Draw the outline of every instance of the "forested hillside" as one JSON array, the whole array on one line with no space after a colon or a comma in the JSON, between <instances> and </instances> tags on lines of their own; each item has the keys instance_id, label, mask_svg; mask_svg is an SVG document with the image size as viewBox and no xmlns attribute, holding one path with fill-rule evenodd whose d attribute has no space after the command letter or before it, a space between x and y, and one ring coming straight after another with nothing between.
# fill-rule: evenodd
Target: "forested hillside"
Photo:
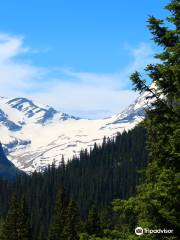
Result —
<instances>
[{"instance_id":1,"label":"forested hillside","mask_svg":"<svg viewBox=\"0 0 180 240\"><path fill-rule=\"evenodd\" d=\"M50 223L56 195L58 191L62 186L65 188L68 198L75 200L79 208L82 219L86 219L88 214L89 209L93 206L97 207L99 212L109 205L114 198L120 198L124 199L135 194L135 188L142 180L142 174L139 172L147 165L146 136L146 131L142 126L138 126L134 130L117 135L114 139L104 139L102 146L98 146L95 144L93 149L88 153L86 150L81 152L80 157L72 159L67 165L64 165L63 158L61 164L57 169L53 166L49 167L44 173L33 173L32 176L23 176L18 178L15 183L0 182L0 212L3 217L6 213L8 208L8 204L13 194L15 194L20 200L23 196L30 211L30 220L33 233L33 239L37 239L38 234L45 236L49 227Z\"/></svg>"}]
</instances>

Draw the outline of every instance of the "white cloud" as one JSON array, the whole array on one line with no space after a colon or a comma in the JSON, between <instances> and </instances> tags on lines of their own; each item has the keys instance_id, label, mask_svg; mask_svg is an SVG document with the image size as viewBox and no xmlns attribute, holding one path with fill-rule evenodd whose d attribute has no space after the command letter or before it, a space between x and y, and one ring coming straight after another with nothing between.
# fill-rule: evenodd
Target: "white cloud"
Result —
<instances>
[{"instance_id":1,"label":"white cloud","mask_svg":"<svg viewBox=\"0 0 180 240\"><path fill-rule=\"evenodd\" d=\"M122 110L126 106L132 103L133 100L137 97L136 93L130 90L123 90L121 91L113 89L100 88L95 86L88 86L80 84L66 83L61 82L55 85L48 91L40 93L33 94L33 99L36 99L38 101L45 102L72 114L74 115L86 117L97 117L101 115L101 117L109 116Z\"/></svg>"},{"instance_id":2,"label":"white cloud","mask_svg":"<svg viewBox=\"0 0 180 240\"><path fill-rule=\"evenodd\" d=\"M20 36L12 36L0 33L0 95L10 97L23 96L32 98L39 102L54 106L65 111L75 115L79 115L89 117L104 117L120 111L131 103L136 98L137 94L130 90L127 90L130 84L129 77L130 75L135 69L140 70L144 68L146 64L154 61L152 57L154 53L151 47L143 42L138 48L133 49L129 48L129 52L133 58L133 60L126 68L122 69L115 73L104 73L78 72L71 69L48 69L40 68L34 65L23 62L18 59L19 56L33 50L29 47L24 46L24 38ZM53 77L55 74L56 78Z\"/></svg>"},{"instance_id":3,"label":"white cloud","mask_svg":"<svg viewBox=\"0 0 180 240\"><path fill-rule=\"evenodd\" d=\"M121 76L123 74L119 73L100 73L82 72L77 72L70 69L61 69L61 70L65 75L67 77L70 79L72 79L77 82L88 86L94 86L104 88L104 86L107 90L107 86L109 88L114 88L116 89L118 85L121 88L125 87L125 83L122 81Z\"/></svg>"},{"instance_id":4,"label":"white cloud","mask_svg":"<svg viewBox=\"0 0 180 240\"><path fill-rule=\"evenodd\" d=\"M156 59L152 56L154 56L154 52L150 45L145 43L141 43L137 48L133 49L130 50L130 55L131 53L134 59L134 60L131 66L131 71L140 70L141 70L148 64L156 62Z\"/></svg>"},{"instance_id":5,"label":"white cloud","mask_svg":"<svg viewBox=\"0 0 180 240\"><path fill-rule=\"evenodd\" d=\"M26 54L29 50L29 48L24 46L23 39L23 37L16 36L12 36L5 34L0 33L0 85L1 87L0 94L4 96L13 97L14 95L23 94L24 91L32 87L39 78L43 73L44 70L35 66L21 62L17 59L18 56L22 54Z\"/></svg>"},{"instance_id":6,"label":"white cloud","mask_svg":"<svg viewBox=\"0 0 180 240\"><path fill-rule=\"evenodd\" d=\"M27 51L29 49L23 47L23 38L19 36L20 37L16 37L12 36L2 33L0 33L0 62L2 63L8 61L9 61L14 57L21 53L23 53Z\"/></svg>"}]
</instances>

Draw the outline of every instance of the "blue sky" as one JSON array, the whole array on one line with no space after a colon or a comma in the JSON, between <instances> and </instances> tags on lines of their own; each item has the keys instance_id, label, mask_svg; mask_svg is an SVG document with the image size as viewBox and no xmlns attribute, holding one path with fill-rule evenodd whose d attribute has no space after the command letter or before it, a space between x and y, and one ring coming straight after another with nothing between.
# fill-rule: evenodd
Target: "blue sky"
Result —
<instances>
[{"instance_id":1,"label":"blue sky","mask_svg":"<svg viewBox=\"0 0 180 240\"><path fill-rule=\"evenodd\" d=\"M140 70L144 68L146 64L153 61L153 55L156 49L154 45L151 41L151 36L148 31L146 25L147 16L152 14L160 18L164 18L167 13L163 8L168 1L162 0L131 1L113 0L39 0L23 1L25 0L1 1L0 12L0 82L3 87L0 89L0 95L11 97L15 97L21 95L34 99L39 102L51 105L65 112L83 117L88 117L92 118L105 117L120 111L135 99L136 93L131 91L132 86L128 79L131 72L136 69Z\"/></svg>"}]
</instances>

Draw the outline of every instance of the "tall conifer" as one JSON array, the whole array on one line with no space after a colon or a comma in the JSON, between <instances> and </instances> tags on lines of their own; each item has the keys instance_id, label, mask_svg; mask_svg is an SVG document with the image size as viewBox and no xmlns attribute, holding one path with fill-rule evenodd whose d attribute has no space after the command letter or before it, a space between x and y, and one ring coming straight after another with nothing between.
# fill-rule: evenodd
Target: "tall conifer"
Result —
<instances>
[{"instance_id":1,"label":"tall conifer","mask_svg":"<svg viewBox=\"0 0 180 240\"><path fill-rule=\"evenodd\" d=\"M57 194L56 201L55 205L54 214L52 218L52 222L50 226L49 235L48 239L51 240L66 240L64 236L64 229L66 222L66 214L68 202L67 197L65 193L65 191L63 187L61 187Z\"/></svg>"},{"instance_id":2,"label":"tall conifer","mask_svg":"<svg viewBox=\"0 0 180 240\"><path fill-rule=\"evenodd\" d=\"M75 202L74 201L70 201L69 205L67 209L66 220L66 222L64 230L64 236L65 236L67 240L79 240L79 234L81 230L81 225L79 213L78 209Z\"/></svg>"},{"instance_id":3,"label":"tall conifer","mask_svg":"<svg viewBox=\"0 0 180 240\"><path fill-rule=\"evenodd\" d=\"M179 239L178 233L180 229L179 201L180 197L179 188L180 180L180 168L179 159L180 155L179 151L180 147L180 44L179 40L180 36L180 0L171 0L169 4L165 7L170 11L171 15L166 19L169 23L151 16L148 21L149 25L148 26L153 36L154 42L162 48L162 52L155 55L155 57L159 59L160 63L148 65L145 70L155 84L155 88L153 89L147 86L146 81L142 79L140 73L136 72L131 76L133 82L136 90L150 92L155 99L154 108L148 112L147 119L145 123L147 129L148 135L149 163L146 172L146 180L144 184L140 186L137 198L138 225L153 229L173 229L173 234L165 235L158 235L158 239L165 239L166 236L169 239ZM152 236L153 239L157 239L156 235Z\"/></svg>"},{"instance_id":4,"label":"tall conifer","mask_svg":"<svg viewBox=\"0 0 180 240\"><path fill-rule=\"evenodd\" d=\"M99 215L95 206L92 206L90 210L89 211L88 219L86 225L86 230L89 235L93 235L100 236L101 234L100 219Z\"/></svg>"},{"instance_id":5,"label":"tall conifer","mask_svg":"<svg viewBox=\"0 0 180 240\"><path fill-rule=\"evenodd\" d=\"M15 196L13 196L7 216L5 221L3 225L1 236L0 240L31 240L29 223L28 220L28 216L25 207L25 203L23 199L22 202L20 202L18 201Z\"/></svg>"}]
</instances>

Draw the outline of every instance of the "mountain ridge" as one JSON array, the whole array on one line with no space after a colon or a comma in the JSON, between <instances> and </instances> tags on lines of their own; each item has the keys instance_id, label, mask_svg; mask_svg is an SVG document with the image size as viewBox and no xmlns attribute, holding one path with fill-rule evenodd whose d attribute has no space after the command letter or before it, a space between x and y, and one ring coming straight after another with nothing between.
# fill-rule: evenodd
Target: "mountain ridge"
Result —
<instances>
[{"instance_id":1,"label":"mountain ridge","mask_svg":"<svg viewBox=\"0 0 180 240\"><path fill-rule=\"evenodd\" d=\"M10 99L0 98L0 133L2 137L1 140L10 160L19 168L24 171L29 172L37 170L39 172L54 162L57 166L61 161L63 155L66 161L75 155L79 155L80 151L86 148L89 150L93 147L94 143L101 144L104 136L112 138L119 132L127 131L133 128L144 119L146 106L151 101L146 99L148 93L145 92L137 98L135 102L128 107L123 111L108 118L92 120L73 117L65 113L60 112L49 106L39 105L28 99L24 98L18 98Z\"/></svg>"}]
</instances>

